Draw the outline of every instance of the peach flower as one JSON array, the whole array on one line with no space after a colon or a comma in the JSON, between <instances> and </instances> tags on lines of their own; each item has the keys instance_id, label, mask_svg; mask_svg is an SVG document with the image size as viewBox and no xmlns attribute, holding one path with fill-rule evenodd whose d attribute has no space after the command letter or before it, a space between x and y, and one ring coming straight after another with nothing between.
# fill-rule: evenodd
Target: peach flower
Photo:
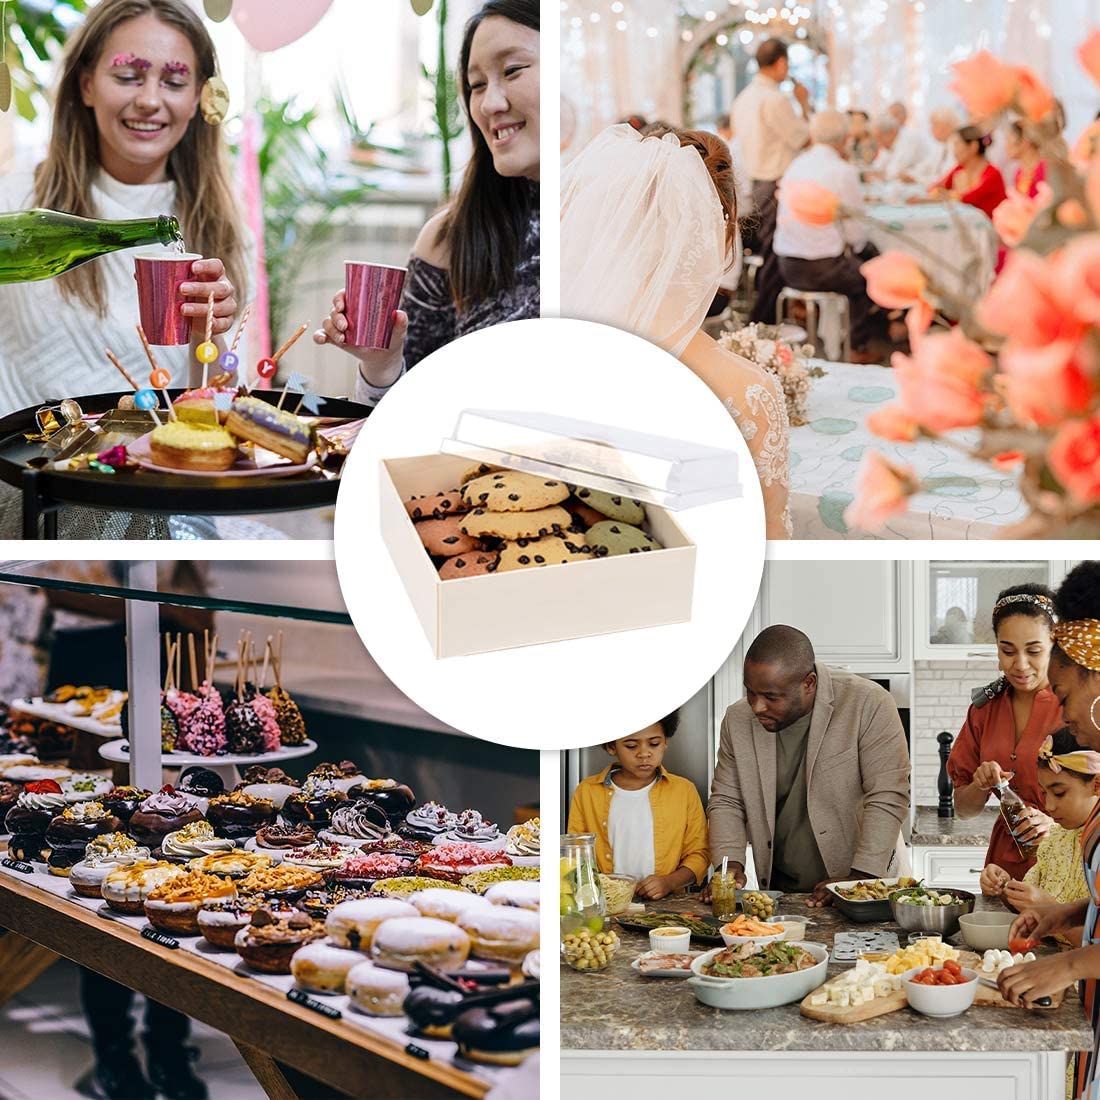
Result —
<instances>
[{"instance_id":1,"label":"peach flower","mask_svg":"<svg viewBox=\"0 0 1100 1100\"><path fill-rule=\"evenodd\" d=\"M1095 157L1100 149L1100 120L1096 120L1085 129L1074 144L1070 154L1071 162L1080 167L1084 167Z\"/></svg>"},{"instance_id":2,"label":"peach flower","mask_svg":"<svg viewBox=\"0 0 1100 1100\"><path fill-rule=\"evenodd\" d=\"M869 451L864 458L857 477L856 498L845 511L843 519L849 527L872 531L880 530L889 519L907 511L907 498L917 491L919 484L911 467L896 467L878 451Z\"/></svg>"},{"instance_id":3,"label":"peach flower","mask_svg":"<svg viewBox=\"0 0 1100 1100\"><path fill-rule=\"evenodd\" d=\"M993 223L1004 244L1014 248L1023 241L1039 213L1051 203L1053 196L1053 190L1044 182L1037 187L1037 195L1032 199L1013 190L996 208L992 216Z\"/></svg>"},{"instance_id":4,"label":"peach flower","mask_svg":"<svg viewBox=\"0 0 1100 1100\"><path fill-rule=\"evenodd\" d=\"M927 286L927 280L916 259L907 253L896 251L889 251L868 261L861 266L860 271L867 282L867 293L872 300L887 309L909 308L921 301Z\"/></svg>"},{"instance_id":5,"label":"peach flower","mask_svg":"<svg viewBox=\"0 0 1100 1100\"><path fill-rule=\"evenodd\" d=\"M1048 465L1060 483L1073 498L1083 504L1100 503L1100 416L1095 416L1090 419L1074 421L1066 425L1055 438L1047 455Z\"/></svg>"},{"instance_id":6,"label":"peach flower","mask_svg":"<svg viewBox=\"0 0 1100 1100\"><path fill-rule=\"evenodd\" d=\"M1049 266L1053 294L1063 310L1083 325L1100 325L1100 233L1076 235L1066 247L1052 257Z\"/></svg>"},{"instance_id":7,"label":"peach flower","mask_svg":"<svg viewBox=\"0 0 1100 1100\"><path fill-rule=\"evenodd\" d=\"M1019 70L1003 62L987 51L982 50L968 59L951 65L957 78L948 86L962 100L971 116L975 118L985 118L1006 109L1013 101L1017 93L1020 77Z\"/></svg>"},{"instance_id":8,"label":"peach flower","mask_svg":"<svg viewBox=\"0 0 1100 1100\"><path fill-rule=\"evenodd\" d=\"M1026 457L1022 451L1005 451L994 456L990 461L991 465L998 470L1007 472L1011 472L1024 463Z\"/></svg>"},{"instance_id":9,"label":"peach flower","mask_svg":"<svg viewBox=\"0 0 1100 1100\"><path fill-rule=\"evenodd\" d=\"M985 412L986 396L977 388L992 367L992 361L980 347L967 339L959 329L952 329L949 333L933 335L923 339L912 358L896 352L891 360L899 390L900 409L920 426L935 434L977 425Z\"/></svg>"},{"instance_id":10,"label":"peach flower","mask_svg":"<svg viewBox=\"0 0 1100 1100\"><path fill-rule=\"evenodd\" d=\"M866 416L865 425L872 433L881 438L897 442L913 442L917 437L920 427L897 405L887 405Z\"/></svg>"},{"instance_id":11,"label":"peach flower","mask_svg":"<svg viewBox=\"0 0 1100 1100\"><path fill-rule=\"evenodd\" d=\"M1078 346L1064 342L1057 342L1040 349L1016 349L1009 347L1002 351L1000 389L1016 420L1041 426L1053 426L1073 415L1079 415L1087 410L1096 388L1077 357Z\"/></svg>"},{"instance_id":12,"label":"peach flower","mask_svg":"<svg viewBox=\"0 0 1100 1100\"><path fill-rule=\"evenodd\" d=\"M1086 175L1085 192L1088 205L1094 220L1100 224L1100 157L1093 157L1089 163Z\"/></svg>"},{"instance_id":13,"label":"peach flower","mask_svg":"<svg viewBox=\"0 0 1100 1100\"><path fill-rule=\"evenodd\" d=\"M833 223L840 216L841 204L837 195L821 185L810 181L792 181L782 185L781 192L783 200L796 220L805 224L815 226L823 226Z\"/></svg>"},{"instance_id":14,"label":"peach flower","mask_svg":"<svg viewBox=\"0 0 1100 1100\"><path fill-rule=\"evenodd\" d=\"M916 352L925 335L931 326L936 312L928 302L921 301L907 311L906 318L906 324L911 351Z\"/></svg>"},{"instance_id":15,"label":"peach flower","mask_svg":"<svg viewBox=\"0 0 1100 1100\"><path fill-rule=\"evenodd\" d=\"M1051 263L1026 249L1021 249L1010 253L1004 268L978 309L978 317L982 325L994 332L1007 337L1020 346L1041 347L1062 339L1079 339L1081 324L1067 312L1054 288Z\"/></svg>"},{"instance_id":16,"label":"peach flower","mask_svg":"<svg viewBox=\"0 0 1100 1100\"><path fill-rule=\"evenodd\" d=\"M1057 209L1057 217L1060 224L1068 228L1077 229L1085 228L1089 222L1089 214L1079 200L1074 198L1062 202Z\"/></svg>"},{"instance_id":17,"label":"peach flower","mask_svg":"<svg viewBox=\"0 0 1100 1100\"><path fill-rule=\"evenodd\" d=\"M1030 121L1037 123L1043 121L1055 107L1055 100L1051 91L1036 75L1030 68L1019 66L1016 70L1018 83L1016 100L1021 110Z\"/></svg>"},{"instance_id":18,"label":"peach flower","mask_svg":"<svg viewBox=\"0 0 1100 1100\"><path fill-rule=\"evenodd\" d=\"M1100 85L1100 29L1094 31L1076 51L1076 55L1082 66L1096 84Z\"/></svg>"}]
</instances>

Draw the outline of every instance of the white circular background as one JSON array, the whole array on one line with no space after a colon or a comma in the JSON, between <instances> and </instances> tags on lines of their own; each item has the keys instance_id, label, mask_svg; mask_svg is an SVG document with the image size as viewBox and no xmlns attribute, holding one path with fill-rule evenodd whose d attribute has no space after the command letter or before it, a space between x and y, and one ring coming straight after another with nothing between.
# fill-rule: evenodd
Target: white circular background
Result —
<instances>
[{"instance_id":1,"label":"white circular background","mask_svg":"<svg viewBox=\"0 0 1100 1100\"><path fill-rule=\"evenodd\" d=\"M336 511L335 552L342 593L360 636L382 671L419 706L458 729L480 738L524 748L573 748L626 736L648 726L689 699L718 670L742 632L759 588L765 545L762 497L750 454L732 418L709 389L673 357L644 340L612 328L576 320L542 319L506 323L465 336L427 357L397 383L368 420L345 467ZM436 454L464 409L514 409L539 411L737 451L741 465L743 497L676 512L675 519L698 548L691 622L459 657L435 658L379 530L379 473L382 459ZM632 596L645 601L644 589Z\"/></svg>"}]
</instances>

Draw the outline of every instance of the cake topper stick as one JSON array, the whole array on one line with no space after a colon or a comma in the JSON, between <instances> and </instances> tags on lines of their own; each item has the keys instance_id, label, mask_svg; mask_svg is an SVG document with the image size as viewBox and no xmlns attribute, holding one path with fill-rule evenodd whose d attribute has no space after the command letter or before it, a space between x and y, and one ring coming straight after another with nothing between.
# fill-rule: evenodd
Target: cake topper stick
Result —
<instances>
[{"instance_id":1,"label":"cake topper stick","mask_svg":"<svg viewBox=\"0 0 1100 1100\"><path fill-rule=\"evenodd\" d=\"M208 384L208 369L210 364L218 359L219 353L217 347L212 341L212 336L214 317L214 290L209 293L204 338L203 342L196 348L195 355L203 367L202 378L202 388L206 388Z\"/></svg>"},{"instance_id":2,"label":"cake topper stick","mask_svg":"<svg viewBox=\"0 0 1100 1100\"><path fill-rule=\"evenodd\" d=\"M308 322L301 325L279 348L271 357L277 364L283 354L287 352L308 329Z\"/></svg>"},{"instance_id":3,"label":"cake topper stick","mask_svg":"<svg viewBox=\"0 0 1100 1100\"><path fill-rule=\"evenodd\" d=\"M281 409L289 390L293 390L296 393L303 394L308 386L308 380L306 376L297 371L289 372L277 405L277 408Z\"/></svg>"},{"instance_id":4,"label":"cake topper stick","mask_svg":"<svg viewBox=\"0 0 1100 1100\"><path fill-rule=\"evenodd\" d=\"M191 671L191 681L192 685L191 690L193 694L198 690L197 674L198 669L196 656L195 637L194 633L188 633L188 642Z\"/></svg>"},{"instance_id":5,"label":"cake topper stick","mask_svg":"<svg viewBox=\"0 0 1100 1100\"><path fill-rule=\"evenodd\" d=\"M105 349L106 356L112 364L122 375L135 392L141 388L110 349Z\"/></svg>"},{"instance_id":6,"label":"cake topper stick","mask_svg":"<svg viewBox=\"0 0 1100 1100\"><path fill-rule=\"evenodd\" d=\"M160 368L142 327L139 322L136 327L151 367L150 384L154 389L160 390L165 399L169 419L176 419L176 414L166 388L170 384L171 378L169 372Z\"/></svg>"}]
</instances>

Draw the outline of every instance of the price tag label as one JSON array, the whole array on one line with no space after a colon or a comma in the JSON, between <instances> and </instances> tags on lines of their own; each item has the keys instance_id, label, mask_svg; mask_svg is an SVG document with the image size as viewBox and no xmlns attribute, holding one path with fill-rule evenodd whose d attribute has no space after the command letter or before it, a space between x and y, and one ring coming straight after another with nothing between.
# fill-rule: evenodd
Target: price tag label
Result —
<instances>
[{"instance_id":1,"label":"price tag label","mask_svg":"<svg viewBox=\"0 0 1100 1100\"><path fill-rule=\"evenodd\" d=\"M141 931L141 935L145 938L167 948L178 949L180 945L179 941L149 926L145 926Z\"/></svg>"},{"instance_id":2,"label":"price tag label","mask_svg":"<svg viewBox=\"0 0 1100 1100\"><path fill-rule=\"evenodd\" d=\"M342 1012L311 997L303 991L296 989L287 991L286 998L296 1003L331 1019L342 1019Z\"/></svg>"},{"instance_id":3,"label":"price tag label","mask_svg":"<svg viewBox=\"0 0 1100 1100\"><path fill-rule=\"evenodd\" d=\"M430 1060L430 1055L429 1051L413 1043L409 1043L405 1048L405 1052L411 1056L424 1060Z\"/></svg>"},{"instance_id":4,"label":"price tag label","mask_svg":"<svg viewBox=\"0 0 1100 1100\"><path fill-rule=\"evenodd\" d=\"M1 861L3 865L24 874L33 874L34 870L33 866L28 863L10 858L5 858Z\"/></svg>"}]
</instances>

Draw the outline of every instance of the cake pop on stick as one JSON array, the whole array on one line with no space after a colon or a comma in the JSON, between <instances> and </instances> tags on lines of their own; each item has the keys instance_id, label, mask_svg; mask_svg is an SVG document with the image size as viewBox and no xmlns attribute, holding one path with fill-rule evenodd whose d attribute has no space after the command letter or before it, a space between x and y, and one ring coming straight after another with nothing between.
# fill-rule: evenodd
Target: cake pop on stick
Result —
<instances>
[{"instance_id":1,"label":"cake pop on stick","mask_svg":"<svg viewBox=\"0 0 1100 1100\"><path fill-rule=\"evenodd\" d=\"M243 699L244 681L243 677L244 641L243 637L238 640L235 688L236 698L225 707L225 731L230 752L245 754L257 754L263 751L263 727L260 718L252 707Z\"/></svg>"},{"instance_id":2,"label":"cake pop on stick","mask_svg":"<svg viewBox=\"0 0 1100 1100\"><path fill-rule=\"evenodd\" d=\"M166 670L160 708L160 723L162 751L171 752L175 750L178 733L178 720L167 702L170 693L174 686L174 664L175 648L170 634L165 634Z\"/></svg>"},{"instance_id":3,"label":"cake pop on stick","mask_svg":"<svg viewBox=\"0 0 1100 1100\"><path fill-rule=\"evenodd\" d=\"M307 740L307 733L299 707L287 691L281 685L281 665L283 642L283 633L279 630L277 651L269 638L268 645L275 684L266 694L274 706L280 732L280 740L283 745L301 745Z\"/></svg>"},{"instance_id":4,"label":"cake pop on stick","mask_svg":"<svg viewBox=\"0 0 1100 1100\"><path fill-rule=\"evenodd\" d=\"M181 657L183 646L181 633L172 647L172 659L174 666L171 685L165 694L164 704L176 719L176 730L175 747L180 750L184 747L181 743L187 724L199 701L195 695L182 690Z\"/></svg>"},{"instance_id":5,"label":"cake pop on stick","mask_svg":"<svg viewBox=\"0 0 1100 1100\"><path fill-rule=\"evenodd\" d=\"M263 752L273 752L278 750L281 744L281 733L274 704L258 689L255 675L256 655L250 633L247 640L248 658L251 679L244 684L244 701L250 705L259 719L262 727ZM266 659L264 673L266 674Z\"/></svg>"}]
</instances>

